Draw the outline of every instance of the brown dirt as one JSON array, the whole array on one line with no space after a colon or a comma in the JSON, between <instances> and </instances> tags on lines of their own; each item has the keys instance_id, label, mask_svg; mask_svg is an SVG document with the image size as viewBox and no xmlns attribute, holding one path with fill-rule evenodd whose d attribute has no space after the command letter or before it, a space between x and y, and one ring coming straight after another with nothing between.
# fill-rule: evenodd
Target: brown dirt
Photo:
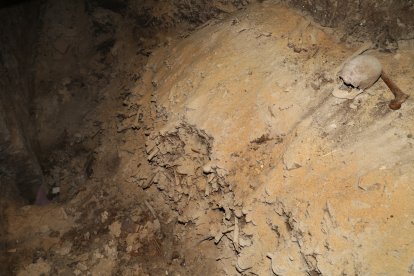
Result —
<instances>
[{"instance_id":1,"label":"brown dirt","mask_svg":"<svg viewBox=\"0 0 414 276\"><path fill-rule=\"evenodd\" d=\"M397 112L387 108L392 95L381 81L353 100L337 99L330 94L338 84L337 67L361 45L341 42L342 32L322 27L284 5L271 1L265 1L212 20L192 31L182 31L181 35L167 33L144 43L137 53L137 40L132 23L110 9L94 9L91 15L100 27L109 29L78 45L87 50L78 71L61 75L54 89L56 98L38 97L39 134L42 139L48 169L46 176L49 188L60 187L60 193L51 204L44 206L9 206L6 211L8 232L6 254L12 273L19 275L348 275L404 275L414 271L414 191L412 183L414 176L413 132L414 104L410 97ZM414 48L406 42L393 54L371 50L387 70L402 90L409 94L413 92ZM48 52L53 65L39 68L39 77L65 61L75 63L65 51L77 51L74 42L66 42ZM84 30L77 34L84 38L91 35ZM54 110L63 111L51 122ZM49 88L51 84L39 82L38 87ZM98 54L91 50L97 45L101 46ZM152 52L147 58L144 49Z\"/></svg>"}]
</instances>

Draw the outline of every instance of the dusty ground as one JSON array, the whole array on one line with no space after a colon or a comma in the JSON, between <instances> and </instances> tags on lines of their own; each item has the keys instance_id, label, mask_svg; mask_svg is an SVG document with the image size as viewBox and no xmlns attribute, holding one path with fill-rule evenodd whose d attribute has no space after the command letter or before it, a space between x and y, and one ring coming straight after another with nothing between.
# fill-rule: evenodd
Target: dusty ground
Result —
<instances>
[{"instance_id":1,"label":"dusty ground","mask_svg":"<svg viewBox=\"0 0 414 276\"><path fill-rule=\"evenodd\" d=\"M338 30L321 27L281 4L266 1L208 22L190 33L163 36L147 60L136 52L135 38L125 25L112 33L115 43L90 66L103 75L79 71L80 79L64 79L56 99L73 105L80 100L83 87L94 87L100 96L97 107L81 118L82 125L75 125L66 138L65 146L52 153L48 184L60 188L60 194L50 205L7 209L9 237L7 255L11 270L18 275L239 275L405 275L414 272L414 150L414 104L411 98L396 112L386 106L393 96L381 80L354 100L337 99L330 94L338 84L337 71L342 62L362 45L356 43L340 42ZM414 45L408 41L399 41L399 51L392 54L371 50L402 89L414 98ZM122 25L116 14L101 10L97 16L103 25L105 18Z\"/></svg>"}]
</instances>

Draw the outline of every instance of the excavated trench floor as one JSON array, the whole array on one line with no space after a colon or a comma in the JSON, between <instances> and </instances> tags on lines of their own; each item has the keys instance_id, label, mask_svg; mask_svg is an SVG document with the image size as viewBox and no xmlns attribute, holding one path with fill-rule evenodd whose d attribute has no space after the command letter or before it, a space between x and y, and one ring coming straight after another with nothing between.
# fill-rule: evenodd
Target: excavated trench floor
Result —
<instances>
[{"instance_id":1,"label":"excavated trench floor","mask_svg":"<svg viewBox=\"0 0 414 276\"><path fill-rule=\"evenodd\" d=\"M70 157L58 151L53 175L60 179L61 200L45 206L28 206L8 209L8 255L11 270L20 275L243 275L402 275L414 272L414 104L411 98L396 112L386 106L393 96L381 80L354 100L337 99L330 94L338 84L337 73L341 63L363 45L357 42L342 42L338 31L322 27L281 4L265 2L228 15L224 19L210 21L191 33L167 39L153 51L144 67L137 61L132 37L118 32L113 53L116 64L107 68L109 76L97 108L85 118L85 125L73 139L71 146L94 145L93 153ZM414 47L408 43L401 43L399 50L394 54L371 50L402 90L414 97ZM68 176L78 174L76 180Z\"/></svg>"}]
</instances>

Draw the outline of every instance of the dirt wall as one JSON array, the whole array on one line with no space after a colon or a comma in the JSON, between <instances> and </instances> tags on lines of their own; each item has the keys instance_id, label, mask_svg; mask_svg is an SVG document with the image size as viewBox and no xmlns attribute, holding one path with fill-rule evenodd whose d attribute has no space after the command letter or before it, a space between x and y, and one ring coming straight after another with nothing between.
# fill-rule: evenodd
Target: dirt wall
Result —
<instances>
[{"instance_id":1,"label":"dirt wall","mask_svg":"<svg viewBox=\"0 0 414 276\"><path fill-rule=\"evenodd\" d=\"M36 40L36 33L39 23L37 19L40 11L39 1L23 4L7 5L5 0L0 6L0 107L0 270L5 273L10 269L9 255L3 253L7 247L6 232L8 222L4 212L9 201L21 201L20 194L29 201L33 201L37 187L42 183L42 173L33 149L36 141L33 127L33 118L31 114L31 101L33 93L33 78L32 65Z\"/></svg>"},{"instance_id":2,"label":"dirt wall","mask_svg":"<svg viewBox=\"0 0 414 276\"><path fill-rule=\"evenodd\" d=\"M38 17L41 6L41 1L33 1L25 3L10 5L0 10L0 16L2 20L0 26L0 126L0 180L0 192L2 196L9 196L16 193L15 185L9 183L16 183L22 196L30 201L34 200L35 191L42 181L42 173L35 153L36 141L33 125L32 101L34 92L33 86L34 76L32 68L34 59L37 38L36 33L40 24Z\"/></svg>"},{"instance_id":3,"label":"dirt wall","mask_svg":"<svg viewBox=\"0 0 414 276\"><path fill-rule=\"evenodd\" d=\"M353 35L353 37L358 37L362 40L370 40L378 44L378 46L384 50L393 51L398 47L398 40L405 40L414 39L414 5L414 1L377 1L373 0L361 1L339 0L310 0L306 1L300 0L290 0L285 1L295 8L306 12L314 18L319 23L324 26L331 27L339 27L345 31L346 36Z\"/></svg>"}]
</instances>

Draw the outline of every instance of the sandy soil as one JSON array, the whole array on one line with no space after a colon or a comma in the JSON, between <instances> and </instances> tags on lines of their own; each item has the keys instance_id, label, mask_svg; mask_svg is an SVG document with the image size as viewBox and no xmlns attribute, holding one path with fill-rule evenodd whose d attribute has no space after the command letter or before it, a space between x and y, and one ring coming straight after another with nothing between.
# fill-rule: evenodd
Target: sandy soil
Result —
<instances>
[{"instance_id":1,"label":"sandy soil","mask_svg":"<svg viewBox=\"0 0 414 276\"><path fill-rule=\"evenodd\" d=\"M79 72L86 87L94 86L100 98L97 106L69 131L67 147L79 153L71 156L64 150L54 152L54 167L49 174L49 184L60 187L60 194L54 203L44 206L11 207L7 210L9 229L8 257L12 270L18 275L327 275L405 275L414 272L414 150L414 104L411 98L396 112L387 107L393 96L381 80L353 100L336 99L331 93L339 84L337 73L343 61L361 47L361 43L340 40L338 30L320 27L309 19L276 2L266 1L208 22L190 33L162 35L147 59L136 53L136 37L115 13L100 11L99 18L109 18L121 26L113 35L115 42L96 71L105 74L102 78L87 72ZM402 90L414 97L414 49L412 44L402 41L398 51L392 54L370 49ZM79 100L82 85L69 78L59 94L69 106Z\"/></svg>"}]
</instances>

